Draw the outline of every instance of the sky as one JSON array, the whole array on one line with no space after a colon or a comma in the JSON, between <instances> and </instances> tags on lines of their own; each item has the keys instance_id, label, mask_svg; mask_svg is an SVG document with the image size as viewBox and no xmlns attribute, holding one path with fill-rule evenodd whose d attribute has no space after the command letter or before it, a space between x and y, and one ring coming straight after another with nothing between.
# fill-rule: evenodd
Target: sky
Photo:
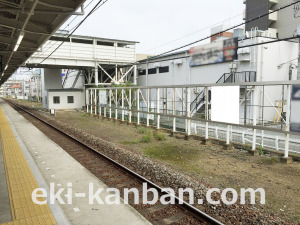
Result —
<instances>
[{"instance_id":1,"label":"sky","mask_svg":"<svg viewBox=\"0 0 300 225\"><path fill-rule=\"evenodd\" d=\"M136 53L141 54L159 54L211 35L211 27L223 24L231 26L242 22L242 14L245 7L242 0L215 0L213 1L201 0L114 0L108 0L79 27L74 34L132 41L138 41ZM69 25L70 21L74 19L74 15L60 28L66 28L68 31L85 17L79 16ZM87 14L99 0L86 0L85 5ZM209 43L207 41L198 44ZM91 5L87 6L91 1Z\"/></svg>"}]
</instances>

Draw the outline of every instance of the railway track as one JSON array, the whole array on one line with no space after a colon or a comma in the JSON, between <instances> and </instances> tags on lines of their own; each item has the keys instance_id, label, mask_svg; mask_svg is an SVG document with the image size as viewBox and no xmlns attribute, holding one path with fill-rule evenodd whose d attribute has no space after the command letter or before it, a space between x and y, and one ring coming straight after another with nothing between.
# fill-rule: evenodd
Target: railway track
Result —
<instances>
[{"instance_id":1,"label":"railway track","mask_svg":"<svg viewBox=\"0 0 300 225\"><path fill-rule=\"evenodd\" d=\"M174 225L203 224L223 224L192 205L191 205L184 201L183 204L179 204L179 198L176 197L176 204L172 205L162 205L159 201L153 205L144 205L141 203L142 197L142 184L147 183L148 188L155 188L161 196L167 193L158 185L149 180L101 153L92 147L78 140L78 139L54 126L48 122L32 113L28 110L11 101L5 99L6 102L40 130L86 168L109 187L114 188L118 188L121 194L124 188L137 188L139 191L139 204L134 204L134 195L129 195L129 204L133 207L149 221L155 225L163 225L170 224ZM151 194L147 198L152 199Z\"/></svg>"}]
</instances>

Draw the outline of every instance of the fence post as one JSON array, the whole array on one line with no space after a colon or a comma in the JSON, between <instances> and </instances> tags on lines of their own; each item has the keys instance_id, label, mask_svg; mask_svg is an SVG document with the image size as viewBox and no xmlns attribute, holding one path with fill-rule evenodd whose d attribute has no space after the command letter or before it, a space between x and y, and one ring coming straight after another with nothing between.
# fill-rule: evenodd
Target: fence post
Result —
<instances>
[{"instance_id":1,"label":"fence post","mask_svg":"<svg viewBox=\"0 0 300 225\"><path fill-rule=\"evenodd\" d=\"M132 121L132 110L131 112L132 108L132 90L130 87L129 92L129 123L133 122Z\"/></svg>"},{"instance_id":2,"label":"fence post","mask_svg":"<svg viewBox=\"0 0 300 225\"><path fill-rule=\"evenodd\" d=\"M101 99L100 94L101 90L99 88L98 93L98 100L99 108L98 106L99 110L98 108L99 112L99 116L102 116L102 112L100 111L102 111L101 106Z\"/></svg>"},{"instance_id":3,"label":"fence post","mask_svg":"<svg viewBox=\"0 0 300 225\"><path fill-rule=\"evenodd\" d=\"M140 93L140 89L137 89L137 98L136 96L137 100L137 104L136 102L137 106L137 123L139 126L140 122L140 102L139 97Z\"/></svg>"},{"instance_id":4,"label":"fence post","mask_svg":"<svg viewBox=\"0 0 300 225\"><path fill-rule=\"evenodd\" d=\"M146 116L147 124L147 128L149 125L149 118L150 114L149 116L150 108L150 90L151 89L147 88L147 118Z\"/></svg>"},{"instance_id":5,"label":"fence post","mask_svg":"<svg viewBox=\"0 0 300 225\"><path fill-rule=\"evenodd\" d=\"M86 90L86 112L89 113L89 90Z\"/></svg>"},{"instance_id":6,"label":"fence post","mask_svg":"<svg viewBox=\"0 0 300 225\"><path fill-rule=\"evenodd\" d=\"M226 145L229 146L230 144L230 125L227 125L226 138Z\"/></svg>"},{"instance_id":7,"label":"fence post","mask_svg":"<svg viewBox=\"0 0 300 225\"><path fill-rule=\"evenodd\" d=\"M174 117L173 118L173 130L175 133L176 129L176 116L175 118L176 112L176 99L175 101L176 97L176 90L177 89L173 88L173 108L172 113Z\"/></svg>"},{"instance_id":8,"label":"fence post","mask_svg":"<svg viewBox=\"0 0 300 225\"><path fill-rule=\"evenodd\" d=\"M208 99L208 87L205 87L205 119L208 120L209 118ZM209 125L207 121L206 120L205 127L205 140L207 141L209 138L209 132L208 134ZM196 109L197 111L197 108Z\"/></svg>"},{"instance_id":9,"label":"fence post","mask_svg":"<svg viewBox=\"0 0 300 225\"><path fill-rule=\"evenodd\" d=\"M185 91L185 132L187 133L188 128L187 115L188 117L187 113L187 109L188 105L187 107L188 92L188 88L186 86Z\"/></svg>"},{"instance_id":10,"label":"fence post","mask_svg":"<svg viewBox=\"0 0 300 225\"><path fill-rule=\"evenodd\" d=\"M112 118L112 91L113 90L109 89L109 118Z\"/></svg>"},{"instance_id":11,"label":"fence post","mask_svg":"<svg viewBox=\"0 0 300 225\"><path fill-rule=\"evenodd\" d=\"M118 93L118 89L116 89L115 92L115 117L116 121L118 118L118 95L117 97Z\"/></svg>"},{"instance_id":12,"label":"fence post","mask_svg":"<svg viewBox=\"0 0 300 225\"><path fill-rule=\"evenodd\" d=\"M275 149L278 150L279 150L279 140L278 136L276 136L275 143Z\"/></svg>"},{"instance_id":13,"label":"fence post","mask_svg":"<svg viewBox=\"0 0 300 225\"><path fill-rule=\"evenodd\" d=\"M97 115L97 91L95 88L94 95L94 100L95 106L94 104L95 115Z\"/></svg>"},{"instance_id":14,"label":"fence post","mask_svg":"<svg viewBox=\"0 0 300 225\"><path fill-rule=\"evenodd\" d=\"M242 134L242 144L245 144L245 131L243 131Z\"/></svg>"},{"instance_id":15,"label":"fence post","mask_svg":"<svg viewBox=\"0 0 300 225\"><path fill-rule=\"evenodd\" d=\"M125 114L124 109L124 89L121 90L121 94L122 100L121 98L122 110L122 116L121 120L124 121L124 112Z\"/></svg>"},{"instance_id":16,"label":"fence post","mask_svg":"<svg viewBox=\"0 0 300 225\"><path fill-rule=\"evenodd\" d=\"M286 127L285 129L288 133L290 130L290 112L291 96L291 85L287 85L287 93L286 100L287 98L286 107ZM284 158L288 158L289 154L289 135L287 132L285 139L285 151Z\"/></svg>"},{"instance_id":17,"label":"fence post","mask_svg":"<svg viewBox=\"0 0 300 225\"><path fill-rule=\"evenodd\" d=\"M187 109L187 118L188 116L187 123L187 135L190 136L191 134L191 119L189 119L191 116L190 104L191 100L190 102L191 96L191 89L189 88L188 87L187 92L188 90L187 95L186 105Z\"/></svg>"},{"instance_id":18,"label":"fence post","mask_svg":"<svg viewBox=\"0 0 300 225\"><path fill-rule=\"evenodd\" d=\"M215 136L217 140L218 138L218 129L219 128L215 127Z\"/></svg>"},{"instance_id":19,"label":"fence post","mask_svg":"<svg viewBox=\"0 0 300 225\"><path fill-rule=\"evenodd\" d=\"M92 98L93 100L92 96L93 98L93 92L91 88L90 93L91 93L90 98L90 108L91 106L90 110L90 114L93 114L93 103Z\"/></svg>"},{"instance_id":20,"label":"fence post","mask_svg":"<svg viewBox=\"0 0 300 225\"><path fill-rule=\"evenodd\" d=\"M256 126L257 122L257 107L258 101L257 103L258 87L256 86L254 86L253 97L252 108L253 110L252 114L253 126ZM252 131L252 136L253 134L252 141L252 151L255 151L256 149L256 138L257 130L254 128Z\"/></svg>"},{"instance_id":21,"label":"fence post","mask_svg":"<svg viewBox=\"0 0 300 225\"><path fill-rule=\"evenodd\" d=\"M105 99L106 99L104 103L104 112L103 113L104 117L107 117L107 113L106 115L107 111L106 113L107 107L107 96L106 98L107 94L107 90L103 90L105 91Z\"/></svg>"},{"instance_id":22,"label":"fence post","mask_svg":"<svg viewBox=\"0 0 300 225\"><path fill-rule=\"evenodd\" d=\"M244 107L244 125L248 124L247 123L247 92L248 86L245 86L245 91L244 96L245 94Z\"/></svg>"},{"instance_id":23,"label":"fence post","mask_svg":"<svg viewBox=\"0 0 300 225\"><path fill-rule=\"evenodd\" d=\"M157 113L160 113L160 103L159 105L160 101L160 91L158 87L156 90L157 102L156 106L157 104L156 108L157 106ZM160 129L160 115L157 114L157 129Z\"/></svg>"}]
</instances>

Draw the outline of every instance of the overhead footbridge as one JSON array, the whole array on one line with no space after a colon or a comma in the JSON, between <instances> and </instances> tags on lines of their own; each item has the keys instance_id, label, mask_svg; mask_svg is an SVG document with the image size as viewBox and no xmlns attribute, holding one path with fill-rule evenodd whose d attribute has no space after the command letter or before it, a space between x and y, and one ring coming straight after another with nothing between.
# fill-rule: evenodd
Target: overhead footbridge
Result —
<instances>
[{"instance_id":1,"label":"overhead footbridge","mask_svg":"<svg viewBox=\"0 0 300 225\"><path fill-rule=\"evenodd\" d=\"M86 0L66 0L62 1L58 0L0 0L0 86L35 52L48 40L71 15L83 15L84 13L83 4ZM82 11L77 13L78 9Z\"/></svg>"},{"instance_id":2,"label":"overhead footbridge","mask_svg":"<svg viewBox=\"0 0 300 225\"><path fill-rule=\"evenodd\" d=\"M95 85L111 83L121 83L128 80L132 76L136 77L136 67L134 64L136 61L136 44L139 42L103 38L97 37L73 35L58 33L50 38L45 44L26 61L26 67L33 68L67 69L74 69L84 71L86 78L86 84Z\"/></svg>"}]
</instances>

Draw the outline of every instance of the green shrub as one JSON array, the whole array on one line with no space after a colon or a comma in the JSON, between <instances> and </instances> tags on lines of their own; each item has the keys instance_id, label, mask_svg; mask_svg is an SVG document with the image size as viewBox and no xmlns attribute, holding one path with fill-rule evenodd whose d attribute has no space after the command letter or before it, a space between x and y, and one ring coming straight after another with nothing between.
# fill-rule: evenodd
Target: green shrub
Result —
<instances>
[{"instance_id":1,"label":"green shrub","mask_svg":"<svg viewBox=\"0 0 300 225\"><path fill-rule=\"evenodd\" d=\"M149 134L150 133L149 129L148 129L144 127L138 127L137 130L138 133L143 134Z\"/></svg>"},{"instance_id":2,"label":"green shrub","mask_svg":"<svg viewBox=\"0 0 300 225\"><path fill-rule=\"evenodd\" d=\"M258 149L259 155L264 155L264 151L263 150L262 145L259 145Z\"/></svg>"},{"instance_id":3,"label":"green shrub","mask_svg":"<svg viewBox=\"0 0 300 225\"><path fill-rule=\"evenodd\" d=\"M157 140L162 141L167 139L166 134L164 133L159 132L155 131L154 130L153 135Z\"/></svg>"},{"instance_id":4,"label":"green shrub","mask_svg":"<svg viewBox=\"0 0 300 225\"><path fill-rule=\"evenodd\" d=\"M149 134L145 134L147 135L142 136L141 142L146 143L152 142L151 141L151 135Z\"/></svg>"}]
</instances>

